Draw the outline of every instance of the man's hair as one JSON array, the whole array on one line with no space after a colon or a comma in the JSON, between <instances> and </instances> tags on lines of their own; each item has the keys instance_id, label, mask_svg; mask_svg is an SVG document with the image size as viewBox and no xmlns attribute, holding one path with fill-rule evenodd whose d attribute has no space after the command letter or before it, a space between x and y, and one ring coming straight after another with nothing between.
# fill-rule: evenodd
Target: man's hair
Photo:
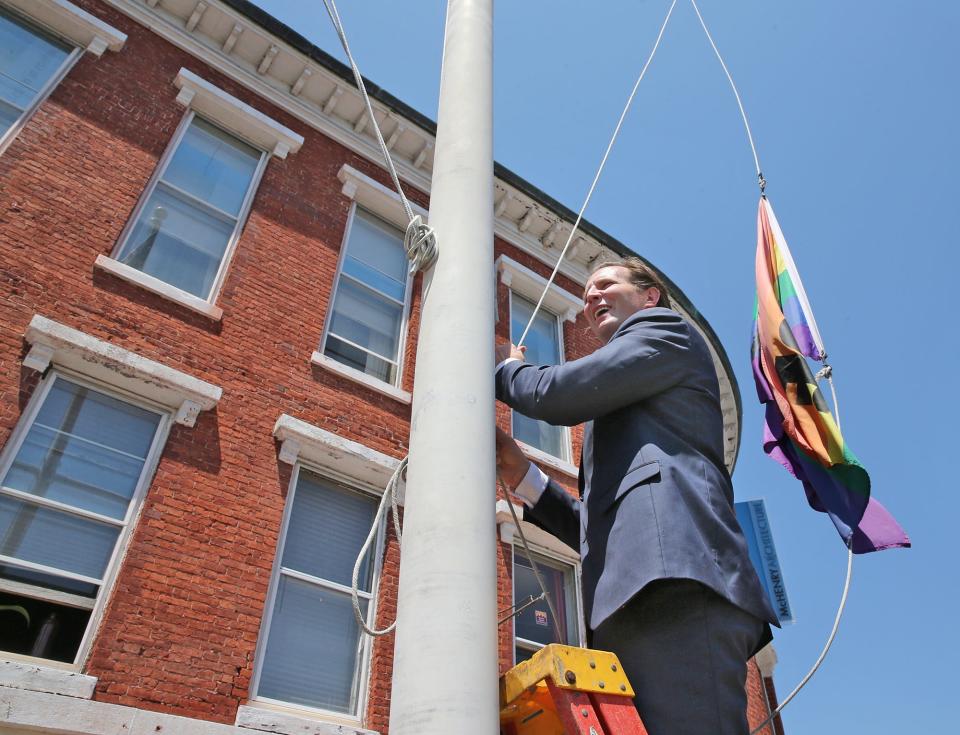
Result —
<instances>
[{"instance_id":1,"label":"man's hair","mask_svg":"<svg viewBox=\"0 0 960 735\"><path fill-rule=\"evenodd\" d=\"M646 289L652 287L656 287L660 293L658 301L655 306L666 308L672 308L668 293L660 277L647 265L639 257L629 256L614 260L604 261L593 266L591 275L604 267L619 266L624 268L629 272L629 281L639 289Z\"/></svg>"}]
</instances>

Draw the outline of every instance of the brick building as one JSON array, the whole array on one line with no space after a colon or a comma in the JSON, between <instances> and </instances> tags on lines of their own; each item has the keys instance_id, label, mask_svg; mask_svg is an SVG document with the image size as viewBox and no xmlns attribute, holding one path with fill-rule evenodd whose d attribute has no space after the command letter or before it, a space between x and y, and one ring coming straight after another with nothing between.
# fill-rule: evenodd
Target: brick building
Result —
<instances>
[{"instance_id":1,"label":"brick building","mask_svg":"<svg viewBox=\"0 0 960 735\"><path fill-rule=\"evenodd\" d=\"M379 162L369 122L346 67L244 0L0 0L0 520L0 733L254 733L383 733L389 718L392 640L360 637L349 602L350 572L386 481L407 449L422 280L407 278L402 247L403 211ZM522 330L571 225L573 213L508 170L496 167L496 264L499 336ZM629 249L587 223L532 332L530 353L543 362L574 358L594 348L579 312L579 297L593 259ZM371 84L378 119L413 202L427 210L435 126L431 121ZM523 524L559 605L566 642L583 643L575 551ZM498 415L545 470L574 490L581 434L514 417L501 405ZM381 625L394 617L399 556L393 532L385 527L360 577L360 603ZM517 547L508 508L490 489L498 508L500 608L531 593L530 559ZM739 443L739 394L726 355L706 321L672 283L671 294L712 345L723 396L728 465L733 467ZM499 630L501 669L553 639L536 605ZM750 720L758 724L768 711L774 656L769 648L749 670Z\"/></svg>"}]
</instances>

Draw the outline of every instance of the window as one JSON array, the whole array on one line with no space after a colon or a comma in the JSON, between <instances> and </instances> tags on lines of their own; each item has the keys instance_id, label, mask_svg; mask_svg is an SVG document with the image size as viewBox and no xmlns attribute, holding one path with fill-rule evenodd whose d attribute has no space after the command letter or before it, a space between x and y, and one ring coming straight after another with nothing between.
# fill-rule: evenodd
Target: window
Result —
<instances>
[{"instance_id":1,"label":"window","mask_svg":"<svg viewBox=\"0 0 960 735\"><path fill-rule=\"evenodd\" d=\"M25 417L23 432L15 433L4 457L0 494L0 650L65 662L77 661L96 608L102 604L120 549L144 491L167 424L167 414L131 404L85 383L53 372L41 385Z\"/></svg>"},{"instance_id":2,"label":"window","mask_svg":"<svg viewBox=\"0 0 960 735\"><path fill-rule=\"evenodd\" d=\"M402 232L362 209L355 208L349 229L325 339L322 350L323 354L349 367L392 385L398 384L401 365L401 348L404 331L409 282Z\"/></svg>"},{"instance_id":3,"label":"window","mask_svg":"<svg viewBox=\"0 0 960 735\"><path fill-rule=\"evenodd\" d=\"M545 365L554 365L562 362L562 345L559 319L553 314L541 308L524 342L527 348L526 360L534 364ZM565 427L551 425L543 421L535 420L513 411L512 418L513 437L526 444L563 460L568 460L568 441ZM511 291L511 339L515 342L519 340L532 314L536 304Z\"/></svg>"},{"instance_id":4,"label":"window","mask_svg":"<svg viewBox=\"0 0 960 735\"><path fill-rule=\"evenodd\" d=\"M265 637L262 642L255 688L258 699L353 715L358 714L366 645L354 616L350 592L353 564L372 524L378 504L375 497L333 483L302 468L295 475L293 491L287 509L271 596L264 622ZM372 603L375 569L369 553L358 580L362 611L366 616Z\"/></svg>"},{"instance_id":5,"label":"window","mask_svg":"<svg viewBox=\"0 0 960 735\"><path fill-rule=\"evenodd\" d=\"M529 659L537 650L550 643L579 644L579 619L576 594L575 569L572 565L535 555L537 567L557 612L558 626L552 621L549 607L546 600L537 601L514 617L515 663ZM514 548L514 604L518 610L532 597L537 597L542 593L529 559L522 550ZM563 635L562 641L557 639L557 626Z\"/></svg>"},{"instance_id":6,"label":"window","mask_svg":"<svg viewBox=\"0 0 960 735\"><path fill-rule=\"evenodd\" d=\"M160 168L154 186L149 190L115 256L120 263L201 299L213 300L267 159L266 153L242 141L191 112Z\"/></svg>"},{"instance_id":7,"label":"window","mask_svg":"<svg viewBox=\"0 0 960 735\"><path fill-rule=\"evenodd\" d=\"M41 31L0 8L0 145L14 135L18 124L27 117L62 76L77 57L79 50Z\"/></svg>"}]
</instances>

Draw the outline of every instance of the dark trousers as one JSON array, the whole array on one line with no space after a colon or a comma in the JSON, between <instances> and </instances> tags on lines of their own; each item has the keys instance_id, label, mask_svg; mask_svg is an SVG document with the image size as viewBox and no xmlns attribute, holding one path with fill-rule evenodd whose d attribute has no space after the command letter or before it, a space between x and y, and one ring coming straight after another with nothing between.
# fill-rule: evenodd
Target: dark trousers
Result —
<instances>
[{"instance_id":1,"label":"dark trousers","mask_svg":"<svg viewBox=\"0 0 960 735\"><path fill-rule=\"evenodd\" d=\"M671 579L658 581L649 585L592 633L591 647L616 653L635 691L635 704L649 735L747 735L745 678L746 664L765 631L763 623L703 585L691 580Z\"/></svg>"}]
</instances>

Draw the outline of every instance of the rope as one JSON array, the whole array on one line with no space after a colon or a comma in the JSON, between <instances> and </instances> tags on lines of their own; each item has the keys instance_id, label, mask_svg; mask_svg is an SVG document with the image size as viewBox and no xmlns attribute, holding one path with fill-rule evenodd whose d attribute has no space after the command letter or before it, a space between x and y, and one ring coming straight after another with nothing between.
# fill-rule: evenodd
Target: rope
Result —
<instances>
[{"instance_id":1,"label":"rope","mask_svg":"<svg viewBox=\"0 0 960 735\"><path fill-rule=\"evenodd\" d=\"M730 73L709 31L698 6L695 0L690 0L704 32L728 80L736 99L744 125L754 159L761 195L765 192L766 181L763 176L759 160L747 116L738 91Z\"/></svg>"},{"instance_id":2,"label":"rope","mask_svg":"<svg viewBox=\"0 0 960 735\"><path fill-rule=\"evenodd\" d=\"M581 207L554 269L541 295L521 336L517 346L522 346L538 312L543 304L550 287L554 281L565 256L577 232L585 211L591 199L611 151L616 141L635 96L640 83L644 77L656 53L677 1L673 0L661 26L652 49L634 85L621 114L584 201Z\"/></svg>"},{"instance_id":3,"label":"rope","mask_svg":"<svg viewBox=\"0 0 960 735\"><path fill-rule=\"evenodd\" d=\"M848 547L848 551L846 577L839 608L831 631L827 641L818 658L812 667L795 688L762 723L751 731L749 735L756 735L770 723L799 692L809 681L823 662L836 636L846 604L851 581L853 556L852 547Z\"/></svg>"},{"instance_id":4,"label":"rope","mask_svg":"<svg viewBox=\"0 0 960 735\"><path fill-rule=\"evenodd\" d=\"M373 637L383 636L393 631L396 626L396 620L382 630L377 630L367 623L360 608L358 589L359 574L362 561L366 555L377 533L389 499L397 541L398 549L401 545L401 530L396 492L397 486L401 476L405 476L405 472L409 459L405 457L397 466L386 487L369 533L358 555L354 565L352 575L351 594L355 617L364 632Z\"/></svg>"},{"instance_id":5,"label":"rope","mask_svg":"<svg viewBox=\"0 0 960 735\"><path fill-rule=\"evenodd\" d=\"M819 656L808 672L790 693L766 719L756 728L751 731L749 735L757 735L769 722L775 718L809 681L822 664L835 639L846 604L852 577L853 549L852 551L852 537L848 547L846 576L841 599L832 629L824 646ZM832 395L835 419L839 431L840 425L840 420L837 396L832 377L832 367L825 363L823 368L816 374L815 379L818 382L825 377L829 383Z\"/></svg>"},{"instance_id":6,"label":"rope","mask_svg":"<svg viewBox=\"0 0 960 735\"><path fill-rule=\"evenodd\" d=\"M400 199L408 220L404 241L407 257L411 262L409 271L411 275L432 265L438 254L435 234L433 229L422 222L422 218L414 213L412 206L403 191L397 171L382 134L361 74L350 49L342 23L334 0L322 0L339 38L350 64L357 87L363 99L368 117L372 126L383 157L388 169L395 189Z\"/></svg>"},{"instance_id":7,"label":"rope","mask_svg":"<svg viewBox=\"0 0 960 735\"><path fill-rule=\"evenodd\" d=\"M540 573L539 569L527 542L513 504L510 500L510 491L509 487L498 473L498 481L503 488L509 509L516 529L531 565L535 577L542 592L540 596L546 600L552 618L554 630L557 636L557 642L561 643L566 639L559 627L559 619L553 602ZM531 599L529 602L510 615L500 620L498 626L511 619L535 600Z\"/></svg>"},{"instance_id":8,"label":"rope","mask_svg":"<svg viewBox=\"0 0 960 735\"><path fill-rule=\"evenodd\" d=\"M421 216L415 214L411 205L402 188L397 170L384 139L361 74L351 51L335 0L322 0L351 67L355 82L364 102L366 113L371 124L393 184L408 219L403 241L409 264L409 275L431 267L438 256L438 247L434 230L423 222ZM409 457L405 455L391 477L384 492L370 531L357 557L353 570L351 592L355 617L364 632L373 637L386 635L396 628L396 620L382 630L377 630L366 622L360 608L358 584L360 566L375 537L389 500L399 549L401 542L401 530L396 495L396 488L401 474L405 472Z\"/></svg>"}]
</instances>

